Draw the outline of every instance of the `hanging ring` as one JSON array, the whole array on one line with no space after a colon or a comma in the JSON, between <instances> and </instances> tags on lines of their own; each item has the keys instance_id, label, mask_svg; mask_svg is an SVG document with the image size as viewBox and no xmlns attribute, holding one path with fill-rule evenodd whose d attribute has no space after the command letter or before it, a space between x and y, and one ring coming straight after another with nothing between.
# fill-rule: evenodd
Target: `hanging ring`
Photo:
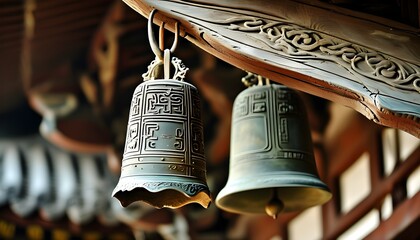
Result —
<instances>
[{"instance_id":1,"label":"hanging ring","mask_svg":"<svg viewBox=\"0 0 420 240\"><path fill-rule=\"evenodd\" d=\"M161 49L159 46L163 46L161 47L164 48L164 41L163 37L164 23L160 26L159 37L159 45L158 45L154 35L153 33L152 26L154 14L158 11L155 9L153 9L150 14L149 16L148 23L148 36L150 45L153 52L160 60L163 60L163 55L164 49ZM175 21L175 38L173 43L170 49L170 52L173 53L176 47L178 42L179 30L179 23Z\"/></svg>"}]
</instances>

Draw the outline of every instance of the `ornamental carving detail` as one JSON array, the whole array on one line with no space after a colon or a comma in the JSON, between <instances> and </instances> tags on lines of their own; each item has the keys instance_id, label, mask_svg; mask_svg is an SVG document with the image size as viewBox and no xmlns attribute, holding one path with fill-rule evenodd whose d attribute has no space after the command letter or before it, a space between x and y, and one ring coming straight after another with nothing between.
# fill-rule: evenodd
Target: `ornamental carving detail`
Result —
<instances>
[{"instance_id":1,"label":"ornamental carving detail","mask_svg":"<svg viewBox=\"0 0 420 240\"><path fill-rule=\"evenodd\" d=\"M253 17L248 17L236 17L230 18L223 22L230 30L247 32L257 34L249 35L262 41L269 47L278 53L287 56L292 56L294 60L303 60L314 59L335 62L354 74L359 74L367 78L375 80L403 90L414 91L420 92L420 70L419 66L392 57L334 37L289 23L285 22L280 22Z\"/></svg>"},{"instance_id":2,"label":"ornamental carving detail","mask_svg":"<svg viewBox=\"0 0 420 240\"><path fill-rule=\"evenodd\" d=\"M154 192L159 192L165 190L171 189L179 191L181 191L186 194L190 196L194 196L200 192L202 191L206 191L207 187L203 184L195 183L191 183L169 182L132 182L130 183L126 183L119 185L119 191L131 191L136 188L144 188L149 191Z\"/></svg>"}]
</instances>

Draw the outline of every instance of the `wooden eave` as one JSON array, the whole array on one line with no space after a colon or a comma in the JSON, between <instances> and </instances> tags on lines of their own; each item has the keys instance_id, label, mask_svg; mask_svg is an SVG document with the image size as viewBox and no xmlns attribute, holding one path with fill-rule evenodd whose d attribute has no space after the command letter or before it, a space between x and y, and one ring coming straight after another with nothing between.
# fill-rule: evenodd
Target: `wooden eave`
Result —
<instances>
[{"instance_id":1,"label":"wooden eave","mask_svg":"<svg viewBox=\"0 0 420 240\"><path fill-rule=\"evenodd\" d=\"M386 19L325 4L319 1L269 1L265 2L248 0L234 1L225 1L135 0L123 0L131 7L147 18L152 9L158 9L153 22L159 25L165 22L165 27L173 32L175 20L180 23L181 31L180 35L209 53L241 69L256 73L288 86L353 108L378 124L400 129L420 138L420 29Z\"/></svg>"}]
</instances>

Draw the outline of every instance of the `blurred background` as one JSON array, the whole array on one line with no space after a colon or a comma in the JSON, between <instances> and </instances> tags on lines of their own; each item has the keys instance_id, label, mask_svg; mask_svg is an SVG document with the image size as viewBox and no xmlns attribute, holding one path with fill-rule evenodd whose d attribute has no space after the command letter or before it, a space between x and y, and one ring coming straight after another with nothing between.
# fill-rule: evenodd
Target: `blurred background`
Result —
<instances>
[{"instance_id":1,"label":"blurred background","mask_svg":"<svg viewBox=\"0 0 420 240\"><path fill-rule=\"evenodd\" d=\"M189 205L176 210L156 209L140 202L125 209L110 195L119 177L129 110L132 95L154 57L147 38L147 20L121 1L101 0L80 1L24 0L12 1L0 0L0 239L273 239L388 239L415 239L419 237L420 217L420 140L406 132L377 125L353 110L321 98L301 93L308 115L318 172L333 194L333 199L327 203L301 212L282 214L275 220L267 216L233 214L219 210L213 202L209 209ZM247 73L208 54L181 38L174 55L181 59L189 69L185 80L197 86L201 96L207 164L207 180L214 199L226 182L229 169L229 153L232 104L235 98L245 87L240 81ZM403 4L395 5L397 1L340 1L337 5L391 18L418 27L418 21ZM173 33L168 33L166 39L169 47Z\"/></svg>"}]
</instances>

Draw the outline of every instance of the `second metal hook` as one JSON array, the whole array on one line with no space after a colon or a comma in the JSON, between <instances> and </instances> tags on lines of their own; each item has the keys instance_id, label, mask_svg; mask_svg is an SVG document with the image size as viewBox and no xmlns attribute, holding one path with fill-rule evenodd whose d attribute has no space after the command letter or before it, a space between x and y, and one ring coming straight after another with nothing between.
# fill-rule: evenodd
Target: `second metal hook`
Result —
<instances>
[{"instance_id":1,"label":"second metal hook","mask_svg":"<svg viewBox=\"0 0 420 240\"><path fill-rule=\"evenodd\" d=\"M159 36L159 45L158 45L152 29L153 20L154 14L158 11L155 9L153 9L150 14L149 16L148 23L148 36L150 45L153 52L160 60L163 60L164 54L163 56L164 50L164 41L163 37L164 27L164 21L160 27ZM174 41L170 49L170 53L173 53L176 47L178 42L179 32L179 23L175 21L175 36ZM161 45L162 49L159 47Z\"/></svg>"}]
</instances>

